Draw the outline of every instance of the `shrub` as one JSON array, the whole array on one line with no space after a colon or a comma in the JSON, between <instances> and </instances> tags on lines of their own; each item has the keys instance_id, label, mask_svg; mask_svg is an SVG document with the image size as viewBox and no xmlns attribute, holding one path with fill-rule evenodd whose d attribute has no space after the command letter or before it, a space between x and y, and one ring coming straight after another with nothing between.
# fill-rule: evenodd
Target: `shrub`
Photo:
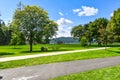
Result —
<instances>
[{"instance_id":1,"label":"shrub","mask_svg":"<svg viewBox=\"0 0 120 80\"><path fill-rule=\"evenodd\" d=\"M49 48L41 47L41 51L47 51L48 49Z\"/></svg>"},{"instance_id":2,"label":"shrub","mask_svg":"<svg viewBox=\"0 0 120 80\"><path fill-rule=\"evenodd\" d=\"M87 46L87 42L86 37L82 37L80 42L81 46L85 46L83 47Z\"/></svg>"}]
</instances>

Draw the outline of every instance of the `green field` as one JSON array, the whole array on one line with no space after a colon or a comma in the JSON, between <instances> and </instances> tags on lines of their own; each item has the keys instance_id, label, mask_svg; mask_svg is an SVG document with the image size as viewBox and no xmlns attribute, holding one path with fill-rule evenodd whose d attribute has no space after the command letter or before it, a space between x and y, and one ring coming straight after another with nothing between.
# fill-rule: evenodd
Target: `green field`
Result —
<instances>
[{"instance_id":1,"label":"green field","mask_svg":"<svg viewBox=\"0 0 120 80\"><path fill-rule=\"evenodd\" d=\"M81 47L81 45L79 44L36 44L38 45L33 45L33 52L30 52L29 49L29 45L23 45L9 46L0 46L0 57L16 56L25 55L36 54L45 53L58 51L62 51L75 50L87 49L92 48L97 48L98 47L97 44L93 44L90 46L85 47ZM116 44L108 45L110 47L119 47L120 45L119 43L114 43ZM48 48L48 51L41 51L41 47L45 47ZM103 45L99 47L104 47L104 45Z\"/></svg>"},{"instance_id":2,"label":"green field","mask_svg":"<svg viewBox=\"0 0 120 80\"><path fill-rule=\"evenodd\" d=\"M113 57L111 56L120 56L120 49L119 44L115 45L108 45L113 47L106 50L100 50L94 51L82 52L67 54L58 55L52 56L41 57L28 59L20 60L13 61L3 62L0 63L0 69L12 68L16 67L29 66L43 64L53 63L60 62L70 61L77 60L89 59L94 58ZM88 47L81 47L80 44L58 44L60 45L56 44L42 44L38 45L34 45L33 48L33 52L29 52L29 45L25 45L15 46L16 47L12 46L0 46L0 57L17 56L24 55L37 54L53 52L57 51L61 51L76 50L84 49L93 48L97 48L97 45L96 44ZM39 49L42 47L47 47L49 50L45 52L43 52ZM104 45L103 46L104 48ZM53 49L54 48L56 49Z\"/></svg>"},{"instance_id":3,"label":"green field","mask_svg":"<svg viewBox=\"0 0 120 80\"><path fill-rule=\"evenodd\" d=\"M114 67L110 67L101 69L95 70L84 72L73 74L59 77L52 79L49 80L120 80L120 66L116 66Z\"/></svg>"},{"instance_id":4,"label":"green field","mask_svg":"<svg viewBox=\"0 0 120 80\"><path fill-rule=\"evenodd\" d=\"M88 48L93 48L91 47L81 47L80 44L58 44L60 45L56 44L39 44L37 45L33 45L33 52L29 52L29 45L25 45L15 46L0 46L0 57L14 56L25 55L33 54L44 53L44 52L41 51L41 47L45 47L48 48L48 51L45 51L45 53L48 52L62 51L75 50L83 49Z\"/></svg>"},{"instance_id":5,"label":"green field","mask_svg":"<svg viewBox=\"0 0 120 80\"><path fill-rule=\"evenodd\" d=\"M26 66L38 65L43 64L53 63L60 62L70 61L79 60L87 59L96 58L110 57L115 56L120 56L120 47L116 47L114 48L110 48L106 50L100 50L94 51L82 52L67 54L66 54L51 56L41 57L28 59L20 60L13 61L3 62L0 63L0 69L11 68L19 67Z\"/></svg>"}]
</instances>

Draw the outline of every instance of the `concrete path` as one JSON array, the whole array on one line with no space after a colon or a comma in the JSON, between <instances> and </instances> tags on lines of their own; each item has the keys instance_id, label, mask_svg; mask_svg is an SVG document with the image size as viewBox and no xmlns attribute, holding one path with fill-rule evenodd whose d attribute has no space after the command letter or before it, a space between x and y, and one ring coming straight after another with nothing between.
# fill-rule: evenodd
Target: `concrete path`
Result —
<instances>
[{"instance_id":1,"label":"concrete path","mask_svg":"<svg viewBox=\"0 0 120 80\"><path fill-rule=\"evenodd\" d=\"M51 56L55 55L66 54L78 52L83 52L97 50L101 50L106 48L101 47L103 48L95 48L91 49L77 50L69 51L55 52L47 53L41 54L27 55L22 56L10 57L0 58L0 62L12 61L13 60L18 60L32 58L40 57L47 56ZM109 48L108 46L107 48Z\"/></svg>"},{"instance_id":2,"label":"concrete path","mask_svg":"<svg viewBox=\"0 0 120 80\"><path fill-rule=\"evenodd\" d=\"M119 57L103 58L94 59L84 60L73 61L67 62L56 63L48 64L33 66L29 67L25 67L10 69L0 70L0 76L3 78L1 79L0 80L48 80L48 79L56 77L65 75L73 73L82 72L84 71L96 69L110 66L119 65L120 65L120 55Z\"/></svg>"}]
</instances>

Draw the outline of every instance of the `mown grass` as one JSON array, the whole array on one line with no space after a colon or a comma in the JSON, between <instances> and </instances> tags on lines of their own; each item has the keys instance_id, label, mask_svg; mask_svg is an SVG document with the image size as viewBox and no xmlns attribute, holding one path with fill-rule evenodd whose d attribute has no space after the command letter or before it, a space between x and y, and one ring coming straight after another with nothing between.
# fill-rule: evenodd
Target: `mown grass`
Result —
<instances>
[{"instance_id":1,"label":"mown grass","mask_svg":"<svg viewBox=\"0 0 120 80\"><path fill-rule=\"evenodd\" d=\"M87 59L96 58L110 57L115 56L120 56L120 53L118 52L120 49L119 47L115 47L117 48L112 48L105 50L90 51L86 52L82 52L67 54L66 54L51 56L41 57L29 59L21 60L12 61L4 62L0 62L0 69L11 68L19 67L26 66L38 65L43 64L53 63L60 62L70 61L79 60Z\"/></svg>"},{"instance_id":2,"label":"mown grass","mask_svg":"<svg viewBox=\"0 0 120 80\"><path fill-rule=\"evenodd\" d=\"M120 80L120 66L116 66L114 67L110 67L96 70L93 70L85 72L78 73L64 76L59 77L52 79L49 80Z\"/></svg>"},{"instance_id":3,"label":"mown grass","mask_svg":"<svg viewBox=\"0 0 120 80\"><path fill-rule=\"evenodd\" d=\"M33 45L33 52L30 52L29 49L29 45L18 45L14 47L15 46L0 46L0 57L15 56L24 55L35 54L42 53L46 52L44 53L49 52L61 51L76 50L88 48L93 48L91 47L81 47L80 44L39 44L37 45ZM45 52L41 51L41 47L45 47L48 48L48 51L43 51Z\"/></svg>"},{"instance_id":4,"label":"mown grass","mask_svg":"<svg viewBox=\"0 0 120 80\"><path fill-rule=\"evenodd\" d=\"M0 57L16 56L25 55L37 54L44 53L52 52L59 51L64 51L75 50L86 49L90 48L94 48L98 47L97 44L93 44L90 46L85 47L81 47L81 45L79 44L36 44L38 45L33 45L33 50L31 53L29 50L29 45L23 45L9 46L0 46ZM119 47L120 45L120 43L115 43L107 46L111 47ZM45 47L48 48L48 51L41 51L41 47ZM102 46L98 46L100 47L104 47L104 45L100 45Z\"/></svg>"}]
</instances>

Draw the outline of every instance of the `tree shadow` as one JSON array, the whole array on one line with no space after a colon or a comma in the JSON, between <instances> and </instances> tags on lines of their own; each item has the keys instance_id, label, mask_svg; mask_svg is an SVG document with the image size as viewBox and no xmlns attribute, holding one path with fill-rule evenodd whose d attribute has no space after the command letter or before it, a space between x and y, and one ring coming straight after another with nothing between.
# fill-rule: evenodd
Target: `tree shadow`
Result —
<instances>
[{"instance_id":1,"label":"tree shadow","mask_svg":"<svg viewBox=\"0 0 120 80\"><path fill-rule=\"evenodd\" d=\"M106 48L107 47L120 47L120 44L107 44ZM98 46L98 44L93 44L88 46L93 47L105 47L105 44L102 44Z\"/></svg>"},{"instance_id":2,"label":"tree shadow","mask_svg":"<svg viewBox=\"0 0 120 80\"><path fill-rule=\"evenodd\" d=\"M4 52L0 52L0 56L9 55L14 55L14 53L10 53Z\"/></svg>"},{"instance_id":3,"label":"tree shadow","mask_svg":"<svg viewBox=\"0 0 120 80\"><path fill-rule=\"evenodd\" d=\"M21 48L11 48L14 49L23 49Z\"/></svg>"},{"instance_id":4,"label":"tree shadow","mask_svg":"<svg viewBox=\"0 0 120 80\"><path fill-rule=\"evenodd\" d=\"M120 45L114 45L110 44L112 45L108 45L108 47L120 47Z\"/></svg>"},{"instance_id":5,"label":"tree shadow","mask_svg":"<svg viewBox=\"0 0 120 80\"><path fill-rule=\"evenodd\" d=\"M63 50L45 50L47 51L36 50L31 52L29 51L21 51L20 53L24 54L24 53L28 54L33 53L41 53L48 52L52 52L65 51L70 51L66 49L61 49Z\"/></svg>"},{"instance_id":6,"label":"tree shadow","mask_svg":"<svg viewBox=\"0 0 120 80\"><path fill-rule=\"evenodd\" d=\"M106 51L111 52L119 53L120 55L120 51L108 50Z\"/></svg>"},{"instance_id":7,"label":"tree shadow","mask_svg":"<svg viewBox=\"0 0 120 80\"><path fill-rule=\"evenodd\" d=\"M19 53L28 53L26 54L33 53L38 53L42 51L39 50L35 50L37 51L31 51L33 52L27 51L22 51Z\"/></svg>"}]
</instances>

